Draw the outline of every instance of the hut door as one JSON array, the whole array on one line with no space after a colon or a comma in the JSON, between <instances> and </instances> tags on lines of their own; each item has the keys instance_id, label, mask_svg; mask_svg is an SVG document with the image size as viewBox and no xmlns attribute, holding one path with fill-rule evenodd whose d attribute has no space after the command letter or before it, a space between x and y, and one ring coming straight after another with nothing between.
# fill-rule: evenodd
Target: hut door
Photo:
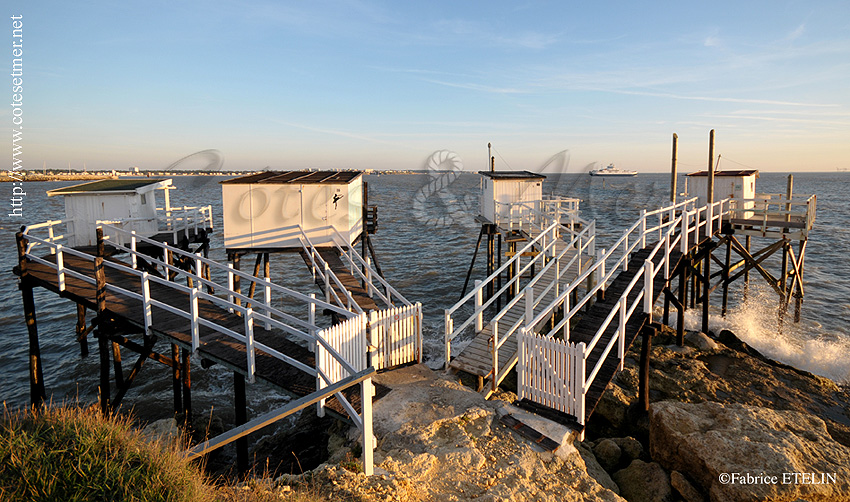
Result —
<instances>
[{"instance_id":1,"label":"hut door","mask_svg":"<svg viewBox=\"0 0 850 502\"><path fill-rule=\"evenodd\" d=\"M331 198L332 199L331 187L326 185L302 185L301 192L301 203L302 227L314 245L327 242L331 234L329 218L329 204L332 208Z\"/></svg>"}]
</instances>

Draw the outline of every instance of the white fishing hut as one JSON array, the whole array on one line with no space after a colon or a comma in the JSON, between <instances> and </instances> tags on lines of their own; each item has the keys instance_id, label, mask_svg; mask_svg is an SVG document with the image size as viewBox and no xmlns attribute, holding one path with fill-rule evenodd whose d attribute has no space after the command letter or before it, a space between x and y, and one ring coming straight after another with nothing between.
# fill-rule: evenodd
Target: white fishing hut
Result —
<instances>
[{"instance_id":1,"label":"white fishing hut","mask_svg":"<svg viewBox=\"0 0 850 502\"><path fill-rule=\"evenodd\" d=\"M337 233L347 245L352 243L363 233L363 188L362 171L267 171L222 181L223 218L225 247L227 251L265 251L301 249L301 238L305 235L315 246L331 246Z\"/></svg>"},{"instance_id":2,"label":"white fishing hut","mask_svg":"<svg viewBox=\"0 0 850 502\"><path fill-rule=\"evenodd\" d=\"M478 173L482 176L482 191L480 201L480 215L490 223L499 223L510 218L510 204L519 203L532 203L539 204L542 199L542 183L546 176L528 171L482 171Z\"/></svg>"},{"instance_id":3,"label":"white fishing hut","mask_svg":"<svg viewBox=\"0 0 850 502\"><path fill-rule=\"evenodd\" d=\"M755 185L759 174L758 170L735 170L731 171L714 171L714 201L730 198L754 200L756 194ZM708 171L699 171L688 174L688 193L699 197L698 206L705 206L707 199Z\"/></svg>"},{"instance_id":4,"label":"white fishing hut","mask_svg":"<svg viewBox=\"0 0 850 502\"><path fill-rule=\"evenodd\" d=\"M155 196L155 190L162 189L165 193L166 208L168 204L167 191L172 184L172 179L146 179L112 179L95 181L47 191L48 196L63 196L70 245L76 247L96 244L96 229L99 222L122 222L122 228L129 231L135 230L140 236L151 237L157 234L158 226Z\"/></svg>"}]
</instances>

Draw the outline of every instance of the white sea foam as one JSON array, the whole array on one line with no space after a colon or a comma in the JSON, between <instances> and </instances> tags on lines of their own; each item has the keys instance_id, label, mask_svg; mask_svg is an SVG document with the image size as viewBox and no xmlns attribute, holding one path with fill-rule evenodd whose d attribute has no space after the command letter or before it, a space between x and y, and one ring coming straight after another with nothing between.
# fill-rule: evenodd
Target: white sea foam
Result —
<instances>
[{"instance_id":1,"label":"white sea foam","mask_svg":"<svg viewBox=\"0 0 850 502\"><path fill-rule=\"evenodd\" d=\"M777 310L778 296L767 288L751 287L747 299L732 307L725 318L713 309L709 319L709 329L717 334L724 329L730 330L745 342L766 356L805 371L829 378L841 384L850 384L850 360L847 356L850 351L850 337L840 333L830 332L819 323L805 320L805 314L800 323L793 323L793 303L780 328ZM701 308L686 311L685 328L696 330L701 329Z\"/></svg>"}]
</instances>

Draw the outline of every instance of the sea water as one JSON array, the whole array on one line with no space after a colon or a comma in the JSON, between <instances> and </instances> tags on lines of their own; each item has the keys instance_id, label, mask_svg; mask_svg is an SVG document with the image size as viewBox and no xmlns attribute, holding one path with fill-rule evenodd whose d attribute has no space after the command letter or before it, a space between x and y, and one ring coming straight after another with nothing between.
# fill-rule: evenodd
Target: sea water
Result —
<instances>
[{"instance_id":1,"label":"sea water","mask_svg":"<svg viewBox=\"0 0 850 502\"><path fill-rule=\"evenodd\" d=\"M459 300L481 226L474 219L478 212L479 176L471 173L447 176L434 172L423 175L367 175L370 205L378 205L378 233L372 237L377 257L387 279L409 300L424 304L424 350L426 361L435 368L443 364L443 311ZM844 225L850 220L850 208L845 195L850 173L795 173L795 193L818 194L817 219L807 246L804 277L805 298L801 323L793 324L793 309L780 328L776 311L778 296L752 271L745 301L740 279L731 289L730 311L723 318L712 305L710 330L729 329L767 356L843 383L850 382L850 326L850 270L845 266L850 232ZM22 223L35 223L64 217L64 204L60 197L46 197L45 190L75 184L71 182L28 182L23 221L4 219L0 231L0 302L0 373L3 383L0 397L10 408L28 404L29 398L27 333L17 281L11 271L16 262L14 234ZM549 175L544 185L544 193L580 198L583 218L597 220L598 249L607 247L638 218L640 210L660 207L669 203L669 174L641 174L634 178L608 179L579 174ZM95 402L100 372L96 344L90 340L91 355L83 358L74 339L75 304L37 287L35 299L46 390L53 401ZM170 371L159 363L148 361L123 402L144 420L171 416L172 405ZM211 257L223 261L220 177L175 176L171 201L174 206L212 204L215 223ZM192 375L193 406L196 410L231 409L233 374L218 365L205 370L196 365ZM305 293L318 292L298 254L279 254L271 257L272 280ZM259 383L248 388L249 412L252 416L282 405L290 398ZM757 183L758 193L784 193L787 174L763 173ZM485 277L485 264L483 249L473 268L473 279ZM699 309L689 310L685 326L692 330L700 325ZM138 356L125 349L125 373ZM156 348L167 353L167 345L161 341ZM459 339L455 351L469 340ZM767 263L775 270L775 260ZM679 191L685 182L679 178Z\"/></svg>"}]
</instances>

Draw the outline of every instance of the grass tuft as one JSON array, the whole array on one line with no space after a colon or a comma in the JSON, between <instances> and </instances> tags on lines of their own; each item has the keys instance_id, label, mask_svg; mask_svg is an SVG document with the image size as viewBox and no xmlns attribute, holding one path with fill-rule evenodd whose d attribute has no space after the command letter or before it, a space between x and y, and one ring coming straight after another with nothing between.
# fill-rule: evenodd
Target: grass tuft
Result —
<instances>
[{"instance_id":1,"label":"grass tuft","mask_svg":"<svg viewBox=\"0 0 850 502\"><path fill-rule=\"evenodd\" d=\"M45 409L14 411L4 409L0 430L0 500L99 501L103 500L172 501L206 502L216 500L215 488L207 483L204 474L182 456L183 442L148 441L132 426L129 418L120 416L102 417L95 407L85 409L69 406L59 406Z\"/></svg>"}]
</instances>

